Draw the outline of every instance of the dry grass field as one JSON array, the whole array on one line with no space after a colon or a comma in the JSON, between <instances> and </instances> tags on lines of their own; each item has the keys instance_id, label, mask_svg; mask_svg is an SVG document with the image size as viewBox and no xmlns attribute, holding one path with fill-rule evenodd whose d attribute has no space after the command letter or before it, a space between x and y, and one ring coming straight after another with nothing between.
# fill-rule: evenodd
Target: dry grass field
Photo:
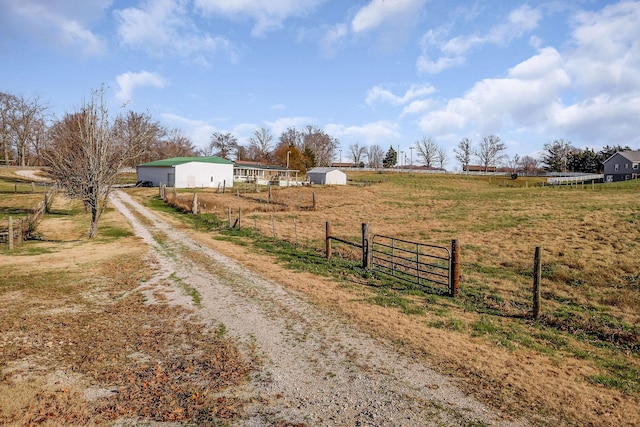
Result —
<instances>
[{"instance_id":1,"label":"dry grass field","mask_svg":"<svg viewBox=\"0 0 640 427\"><path fill-rule=\"evenodd\" d=\"M157 267L147 259L148 248L136 237L126 220L115 211L108 209L100 223L100 236L92 241L87 239L89 220L81 205L57 196L50 212L38 225L36 239L23 243L10 253L5 245L0 245L0 425L31 426L108 425L118 419L124 425L135 425L137 420L201 424L220 424L236 415L234 404L223 397L212 397L233 385L244 383L249 366L230 340L202 326L189 310L168 303L164 290L172 289L167 283L145 284ZM17 209L30 205L20 194L5 193L0 196L1 205ZM142 295L144 291L153 293L154 304Z\"/></svg>"},{"instance_id":2,"label":"dry grass field","mask_svg":"<svg viewBox=\"0 0 640 427\"><path fill-rule=\"evenodd\" d=\"M233 223L242 209L241 225L265 236L297 243L300 250L308 246L322 254L326 221L330 221L335 235L358 242L361 223L371 223L372 232L429 244L448 245L457 238L462 248L461 297L453 300L432 289L418 290L359 272L343 275L341 287L332 291L291 284L324 304L329 304L362 326L396 342L404 350L425 355L444 370L458 376L474 393L515 414L526 413L542 425L637 425L640 421L640 272L638 250L640 243L640 186L636 183L558 187L539 186L540 181L441 175L370 174L349 174L350 181L368 185L272 189L271 200L280 204L259 203L255 199L267 200L268 191L245 194L241 186L224 195L204 190L197 193L201 211L226 222L231 208ZM530 318L534 247L543 247L542 315L537 321ZM188 210L194 192L178 191L178 203ZM316 200L316 210L310 210L313 192ZM151 190L137 190L139 195L152 195ZM347 255L349 248L337 248Z\"/></svg>"},{"instance_id":3,"label":"dry grass field","mask_svg":"<svg viewBox=\"0 0 640 427\"><path fill-rule=\"evenodd\" d=\"M215 249L236 258L260 273L309 296L315 303L331 309L365 331L393 343L399 349L453 376L466 390L513 417L525 416L535 425L635 426L640 424L640 228L640 184L631 183L557 188L539 186L539 181L440 175L368 174L350 174L351 185L344 187L304 187L272 190L270 205L266 188L255 194L239 186L226 194L198 190L201 216L177 213L158 201L158 190L142 188L129 191ZM154 271L144 257L145 249L122 216L109 209L100 225L99 239L87 241L89 219L80 206L57 198L51 212L38 227L36 238L10 253L0 245L0 423L14 425L36 424L59 425L99 423L122 417L199 422L233 416L233 407L224 402L170 398L179 387L180 396L194 395L199 379L176 384L168 373L150 366L140 354L150 355L162 367L170 367L190 357L195 351L227 362L222 367L205 363L198 370L227 368L228 386L242 382L248 367L231 343L212 334L201 334L187 311L166 305L148 306L136 291ZM331 221L334 235L358 242L362 222L371 223L371 232L445 247L458 238L462 249L462 279L459 299L443 295L442 289L412 287L358 267L358 261L323 260L325 221ZM31 206L28 196L39 202L43 194L30 194L30 184L11 174L0 179L0 205L5 213ZM543 247L542 314L538 320L530 318L534 247ZM97 406L113 383L120 384L120 394L105 406ZM189 210L194 191L178 190L176 203ZM229 211L233 224L242 208L241 230L226 231ZM346 258L354 254L349 246L334 244L335 251ZM26 186L15 194L15 184ZM284 239L298 246L279 243Z\"/></svg>"}]
</instances>

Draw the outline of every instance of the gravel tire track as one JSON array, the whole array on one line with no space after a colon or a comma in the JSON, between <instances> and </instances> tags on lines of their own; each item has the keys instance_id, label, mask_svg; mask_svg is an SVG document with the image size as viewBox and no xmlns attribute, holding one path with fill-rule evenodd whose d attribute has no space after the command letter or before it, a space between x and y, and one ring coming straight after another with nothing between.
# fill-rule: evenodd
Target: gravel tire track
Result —
<instances>
[{"instance_id":1,"label":"gravel tire track","mask_svg":"<svg viewBox=\"0 0 640 427\"><path fill-rule=\"evenodd\" d=\"M384 343L358 331L330 313L315 306L302 296L287 290L277 283L264 279L235 261L196 242L135 201L126 193L116 190L111 197L112 204L132 223L137 235L150 245L153 257L163 266L154 279L176 283L176 295L184 292L179 286L187 286L197 290L201 297L201 305L196 309L203 322L214 326L222 324L227 334L237 342L240 349L256 358L258 366L247 385L232 393L247 402L244 406L245 414L233 425L262 426L285 422L293 424L336 426L427 426L483 425L514 426L527 425L526 421L508 421L484 404L462 393L449 378L437 373L428 366L400 354ZM176 303L189 304L190 300L183 297ZM198 257L187 257L189 253L198 253Z\"/></svg>"}]
</instances>

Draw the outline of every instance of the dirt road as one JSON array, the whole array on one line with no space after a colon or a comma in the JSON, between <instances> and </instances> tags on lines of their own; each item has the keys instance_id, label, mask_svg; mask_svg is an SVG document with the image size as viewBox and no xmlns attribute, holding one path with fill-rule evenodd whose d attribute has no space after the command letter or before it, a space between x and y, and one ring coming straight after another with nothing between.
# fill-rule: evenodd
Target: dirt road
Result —
<instances>
[{"instance_id":1,"label":"dirt road","mask_svg":"<svg viewBox=\"0 0 640 427\"><path fill-rule=\"evenodd\" d=\"M328 312L310 303L303 297L274 282L262 278L237 262L198 243L135 201L124 192L116 191L112 198L113 203L131 222L137 234L146 242L162 267L151 282L168 281L176 285L174 303L194 305L186 290L196 290L202 301L196 309L203 322L226 333L235 340L248 357L253 357L257 367L248 384L235 393L247 403L240 425L255 426L270 425L387 426L464 425L527 425L524 421L515 423L502 420L500 415L457 389L451 380L438 374L428 367L399 354L387 345L359 332Z\"/></svg>"}]
</instances>

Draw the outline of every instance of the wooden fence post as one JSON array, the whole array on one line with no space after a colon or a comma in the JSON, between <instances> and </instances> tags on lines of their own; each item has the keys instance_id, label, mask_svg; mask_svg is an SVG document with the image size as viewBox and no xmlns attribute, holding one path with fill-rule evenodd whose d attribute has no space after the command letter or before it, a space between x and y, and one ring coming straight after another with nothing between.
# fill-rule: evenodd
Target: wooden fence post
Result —
<instances>
[{"instance_id":1,"label":"wooden fence post","mask_svg":"<svg viewBox=\"0 0 640 427\"><path fill-rule=\"evenodd\" d=\"M271 214L272 231L274 242L276 239L276 234L275 227L274 216L272 215Z\"/></svg>"},{"instance_id":2,"label":"wooden fence post","mask_svg":"<svg viewBox=\"0 0 640 427\"><path fill-rule=\"evenodd\" d=\"M228 207L228 226L230 229L232 225L231 222L231 209L232 208Z\"/></svg>"},{"instance_id":3,"label":"wooden fence post","mask_svg":"<svg viewBox=\"0 0 640 427\"><path fill-rule=\"evenodd\" d=\"M23 240L23 234L24 224L24 220L19 220L19 222L17 222L17 231L16 246L18 246L22 244Z\"/></svg>"},{"instance_id":4,"label":"wooden fence post","mask_svg":"<svg viewBox=\"0 0 640 427\"><path fill-rule=\"evenodd\" d=\"M238 230L242 229L241 228L241 219L242 215L241 208L240 206L238 209Z\"/></svg>"},{"instance_id":5,"label":"wooden fence post","mask_svg":"<svg viewBox=\"0 0 640 427\"><path fill-rule=\"evenodd\" d=\"M316 199L315 192L312 192L312 210L316 211Z\"/></svg>"},{"instance_id":6,"label":"wooden fence post","mask_svg":"<svg viewBox=\"0 0 640 427\"><path fill-rule=\"evenodd\" d=\"M10 251L14 250L14 237L13 222L12 217L9 217L8 222L8 241L9 249Z\"/></svg>"},{"instance_id":7,"label":"wooden fence post","mask_svg":"<svg viewBox=\"0 0 640 427\"><path fill-rule=\"evenodd\" d=\"M460 251L459 244L458 240L452 240L451 252L450 273L450 281L449 285L450 291L450 296L456 298L459 294L460 267Z\"/></svg>"},{"instance_id":8,"label":"wooden fence post","mask_svg":"<svg viewBox=\"0 0 640 427\"><path fill-rule=\"evenodd\" d=\"M540 290L541 274L541 247L535 247L534 262L533 287L533 316L536 320L540 314L540 298L541 294Z\"/></svg>"},{"instance_id":9,"label":"wooden fence post","mask_svg":"<svg viewBox=\"0 0 640 427\"><path fill-rule=\"evenodd\" d=\"M369 249L370 245L369 242L370 238L369 225L368 223L362 223L362 266L365 270L369 268Z\"/></svg>"},{"instance_id":10,"label":"wooden fence post","mask_svg":"<svg viewBox=\"0 0 640 427\"><path fill-rule=\"evenodd\" d=\"M329 221L327 221L326 224L326 236L325 240L326 244L325 243L326 254L326 258L329 259L331 258L331 242L330 238L331 234L331 226Z\"/></svg>"},{"instance_id":11,"label":"wooden fence post","mask_svg":"<svg viewBox=\"0 0 640 427\"><path fill-rule=\"evenodd\" d=\"M194 194L192 202L192 213L194 214L198 214L198 193L196 192L194 192Z\"/></svg>"},{"instance_id":12,"label":"wooden fence post","mask_svg":"<svg viewBox=\"0 0 640 427\"><path fill-rule=\"evenodd\" d=\"M268 189L268 194L267 203L270 204L271 202L271 184L269 184Z\"/></svg>"}]
</instances>

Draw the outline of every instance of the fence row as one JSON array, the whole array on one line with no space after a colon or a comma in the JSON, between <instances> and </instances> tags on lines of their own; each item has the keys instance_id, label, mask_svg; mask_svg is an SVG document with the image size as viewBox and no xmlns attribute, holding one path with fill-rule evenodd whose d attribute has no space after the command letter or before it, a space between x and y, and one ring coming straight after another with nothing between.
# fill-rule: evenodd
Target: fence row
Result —
<instances>
[{"instance_id":1,"label":"fence row","mask_svg":"<svg viewBox=\"0 0 640 427\"><path fill-rule=\"evenodd\" d=\"M362 224L361 234L354 234L343 231L346 235L338 236L328 221L323 225L315 221L308 221L295 215L284 216L249 213L244 215L241 207L234 209L228 207L222 212L216 214L225 228L252 229L259 234L271 238L275 241L285 241L295 246L302 246L314 249L328 258L338 254L341 258L361 261L363 268L372 270L421 287L445 289L444 293L452 297L458 297L461 273L460 246L458 240L452 240L450 246L431 245L382 235L369 235L369 224ZM540 290L541 250L538 246L534 257L533 298L533 317L538 318L540 311ZM179 197L174 193L172 197L165 197L166 202L187 212L192 212L198 205L198 194Z\"/></svg>"},{"instance_id":2,"label":"fence row","mask_svg":"<svg viewBox=\"0 0 640 427\"><path fill-rule=\"evenodd\" d=\"M27 217L16 220L9 216L6 227L0 225L0 242L6 243L10 251L13 250L25 240L29 239L34 231L38 222L44 214L48 211L53 199L54 189L45 194L44 199L36 204L31 210Z\"/></svg>"}]
</instances>

